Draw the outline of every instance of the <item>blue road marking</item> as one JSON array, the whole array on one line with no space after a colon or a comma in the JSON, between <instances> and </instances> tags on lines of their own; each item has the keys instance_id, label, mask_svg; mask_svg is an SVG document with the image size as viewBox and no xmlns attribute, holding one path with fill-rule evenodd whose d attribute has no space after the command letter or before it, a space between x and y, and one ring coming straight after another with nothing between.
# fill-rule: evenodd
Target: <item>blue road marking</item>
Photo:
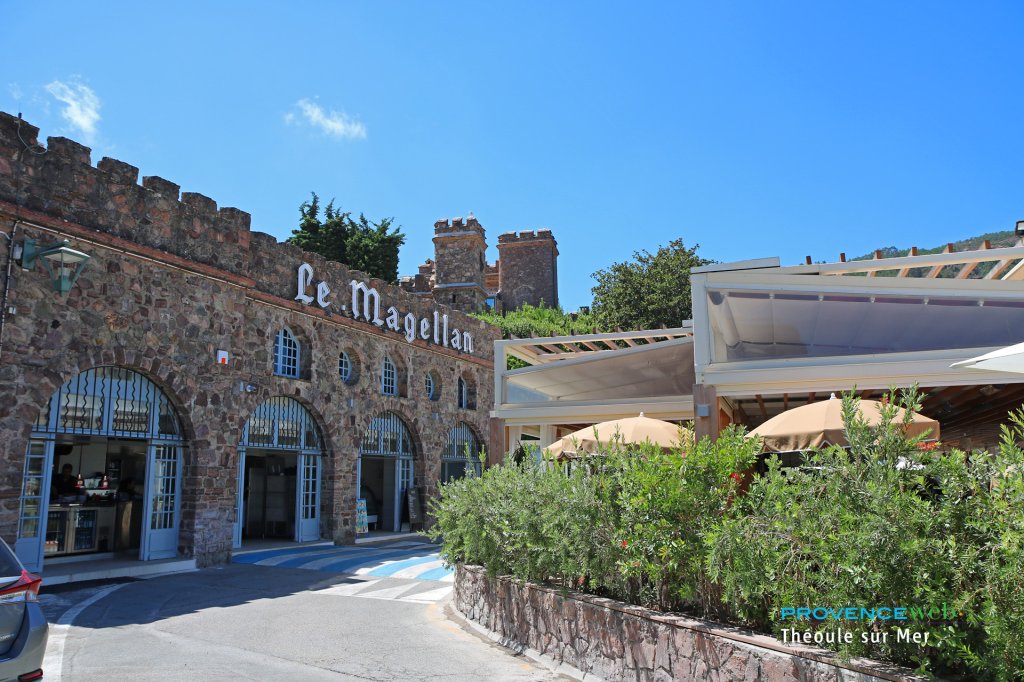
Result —
<instances>
[{"instance_id":1,"label":"blue road marking","mask_svg":"<svg viewBox=\"0 0 1024 682\"><path fill-rule=\"evenodd\" d=\"M362 567L370 567L369 576L388 577L404 569L438 561L438 547L424 543L414 545L396 546L333 546L324 544L308 546L284 547L240 555L233 558L234 563L262 565L271 560L270 566L278 568L295 568L333 573L353 573ZM420 580L439 581L452 574L452 570L441 567L425 571L416 578Z\"/></svg>"},{"instance_id":2,"label":"blue road marking","mask_svg":"<svg viewBox=\"0 0 1024 682\"><path fill-rule=\"evenodd\" d=\"M435 581L439 581L450 575L454 572L454 569L450 567L438 567L425 572L416 576L416 580Z\"/></svg>"},{"instance_id":3,"label":"blue road marking","mask_svg":"<svg viewBox=\"0 0 1024 682\"><path fill-rule=\"evenodd\" d=\"M393 575L399 571L413 566L433 562L437 560L436 552L427 556L412 558L385 565L372 570L366 575L377 577L385 577Z\"/></svg>"}]
</instances>

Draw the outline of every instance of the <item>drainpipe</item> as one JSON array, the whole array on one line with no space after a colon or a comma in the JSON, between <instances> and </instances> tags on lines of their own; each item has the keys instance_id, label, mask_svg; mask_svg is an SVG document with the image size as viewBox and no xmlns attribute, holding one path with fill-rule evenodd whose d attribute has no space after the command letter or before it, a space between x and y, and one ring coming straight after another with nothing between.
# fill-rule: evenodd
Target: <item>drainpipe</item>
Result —
<instances>
[{"instance_id":1,"label":"drainpipe","mask_svg":"<svg viewBox=\"0 0 1024 682\"><path fill-rule=\"evenodd\" d=\"M3 336L7 313L7 306L14 256L14 242L19 225L16 219L14 225L9 235L5 233L0 233L8 239L8 254L2 299L0 302L0 357L2 357L3 343Z\"/></svg>"}]
</instances>

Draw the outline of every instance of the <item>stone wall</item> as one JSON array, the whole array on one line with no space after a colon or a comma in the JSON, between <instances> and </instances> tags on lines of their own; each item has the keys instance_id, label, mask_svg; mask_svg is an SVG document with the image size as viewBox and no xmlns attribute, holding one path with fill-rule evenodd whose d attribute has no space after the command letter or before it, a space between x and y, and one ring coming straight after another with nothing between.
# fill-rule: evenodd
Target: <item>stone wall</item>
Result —
<instances>
[{"instance_id":1,"label":"stone wall","mask_svg":"<svg viewBox=\"0 0 1024 682\"><path fill-rule=\"evenodd\" d=\"M512 646L524 647L585 674L585 679L735 682L881 682L924 681L907 669L860 659L841 664L833 653L816 648L788 646L773 638L694 619L663 614L612 600L524 583L507 578L489 578L481 567L459 565L456 570L454 605L461 613Z\"/></svg>"},{"instance_id":2,"label":"stone wall","mask_svg":"<svg viewBox=\"0 0 1024 682\"><path fill-rule=\"evenodd\" d=\"M50 138L46 147L38 145L36 127L0 112L0 229L9 235L17 223L16 245L29 237L46 246L64 238L92 257L77 283L64 297L54 291L41 264L29 271L13 267L8 304L17 310L4 321L0 372L0 535L13 546L17 533L21 478L33 422L62 384L84 370L104 365L122 365L148 376L169 396L184 427L186 447L179 550L203 566L230 558L238 479L238 445L244 424L257 405L274 396L294 397L314 415L326 442L321 501L321 535L343 543L353 540L358 452L361 437L373 417L387 410L402 416L416 443L415 477L427 497L435 494L448 432L457 422L466 422L497 458L503 447L487 411L493 403L493 344L499 330L463 314L249 229L249 215L193 193L178 194L178 186L160 178L146 178L137 186L138 169L108 158L92 168L88 149L68 139ZM328 281L339 304L348 295L351 278L378 288L383 304L427 318L435 311L449 316L450 326L473 334L474 353L466 353L379 328L337 308L328 312L296 302L298 266L305 262L313 267L317 281ZM274 335L286 325L302 342L304 373L298 380L273 375ZM403 397L381 396L378 372L386 353L407 370L408 386ZM475 380L478 398L475 411L457 408L456 377L466 375ZM361 368L360 378L349 386L338 375L338 357L344 348ZM424 376L434 370L442 383L439 400L426 398ZM219 348L231 353L228 366L214 362ZM0 240L0 265L6 266L7 239Z\"/></svg>"},{"instance_id":3,"label":"stone wall","mask_svg":"<svg viewBox=\"0 0 1024 682\"><path fill-rule=\"evenodd\" d=\"M410 293L431 294L437 302L459 310L470 311L481 309L487 298L494 298L494 306L500 311L512 311L526 304L537 306L542 302L549 306L558 307L557 258L557 244L550 230L511 232L500 235L498 245L499 255L506 254L491 265L486 262L485 231L476 218L471 216L465 221L461 218L439 220L435 224L435 259L426 261L415 275L401 277L401 287Z\"/></svg>"},{"instance_id":4,"label":"stone wall","mask_svg":"<svg viewBox=\"0 0 1024 682\"><path fill-rule=\"evenodd\" d=\"M459 310L474 311L482 308L487 295L484 285L486 262L486 246L484 229L475 217L471 216L464 221L460 216L451 220L440 220L435 223L435 235L433 239L435 247L433 297L438 302Z\"/></svg>"},{"instance_id":5,"label":"stone wall","mask_svg":"<svg viewBox=\"0 0 1024 682\"><path fill-rule=\"evenodd\" d=\"M499 259L499 278L502 307L506 310L513 310L527 304L538 306L542 302L549 307L558 307L557 266L557 244L550 230L511 232L499 235L498 245Z\"/></svg>"}]
</instances>

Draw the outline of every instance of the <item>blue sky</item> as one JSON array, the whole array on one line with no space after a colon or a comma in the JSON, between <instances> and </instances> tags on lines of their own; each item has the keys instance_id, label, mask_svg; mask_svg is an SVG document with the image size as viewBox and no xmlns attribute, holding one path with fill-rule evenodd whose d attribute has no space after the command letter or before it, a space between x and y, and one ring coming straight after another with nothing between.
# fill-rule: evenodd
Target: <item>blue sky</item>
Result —
<instances>
[{"instance_id":1,"label":"blue sky","mask_svg":"<svg viewBox=\"0 0 1024 682\"><path fill-rule=\"evenodd\" d=\"M1024 6L1019 3L817 2L612 3L600 2L434 3L159 3L5 2L5 58L0 69L0 110L22 114L46 135L67 135L93 146L93 162L110 155L253 215L253 228L285 239L296 223L297 207L312 191L372 218L393 216L408 235L399 269L407 274L432 253L433 221L474 212L488 231L491 261L499 232L550 227L559 241L561 305L568 310L590 302L591 272L677 238L700 245L703 256L722 261L777 255L786 263L859 255L881 246L932 246L987 231L1010 228L1024 216Z\"/></svg>"}]
</instances>

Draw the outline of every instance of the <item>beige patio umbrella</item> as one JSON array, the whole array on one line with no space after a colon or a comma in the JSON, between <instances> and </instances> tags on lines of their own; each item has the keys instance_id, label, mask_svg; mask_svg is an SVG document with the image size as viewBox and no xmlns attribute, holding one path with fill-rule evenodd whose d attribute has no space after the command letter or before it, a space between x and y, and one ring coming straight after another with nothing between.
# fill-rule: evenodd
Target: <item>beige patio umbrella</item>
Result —
<instances>
[{"instance_id":1,"label":"beige patio umbrella","mask_svg":"<svg viewBox=\"0 0 1024 682\"><path fill-rule=\"evenodd\" d=\"M763 452L790 452L814 449L828 444L847 445L842 414L842 401L833 394L830 399L794 408L775 416L750 432L748 436L763 438ZM909 436L916 436L930 430L930 439L939 439L939 422L915 412L911 416L907 431ZM882 402L862 399L859 403L860 414L873 426L880 424ZM905 411L900 408L895 419L898 423L903 420Z\"/></svg>"},{"instance_id":2,"label":"beige patio umbrella","mask_svg":"<svg viewBox=\"0 0 1024 682\"><path fill-rule=\"evenodd\" d=\"M544 448L543 452L547 457L555 459L566 459L585 453L593 453L598 451L601 445L606 445L615 440L625 443L640 443L649 442L663 448L672 448L692 442L692 431L684 427L665 421L649 418L640 413L638 417L627 418L609 421L586 427L564 437Z\"/></svg>"}]
</instances>

